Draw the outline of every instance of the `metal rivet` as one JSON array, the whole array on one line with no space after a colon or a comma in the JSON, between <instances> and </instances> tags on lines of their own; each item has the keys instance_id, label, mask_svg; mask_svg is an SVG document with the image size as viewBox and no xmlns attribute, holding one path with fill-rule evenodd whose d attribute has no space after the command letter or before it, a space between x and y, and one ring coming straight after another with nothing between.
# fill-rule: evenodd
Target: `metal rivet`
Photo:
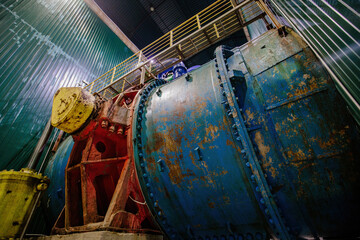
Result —
<instances>
[{"instance_id":1,"label":"metal rivet","mask_svg":"<svg viewBox=\"0 0 360 240\"><path fill-rule=\"evenodd\" d=\"M104 128L106 128L108 126L109 122L105 120L104 119L101 123L101 127Z\"/></svg>"},{"instance_id":2,"label":"metal rivet","mask_svg":"<svg viewBox=\"0 0 360 240\"><path fill-rule=\"evenodd\" d=\"M265 210L265 214L269 215L270 212L269 211L267 207Z\"/></svg>"},{"instance_id":3,"label":"metal rivet","mask_svg":"<svg viewBox=\"0 0 360 240\"><path fill-rule=\"evenodd\" d=\"M109 127L109 132L113 132L111 133L115 132L115 126L113 125Z\"/></svg>"},{"instance_id":4,"label":"metal rivet","mask_svg":"<svg viewBox=\"0 0 360 240\"><path fill-rule=\"evenodd\" d=\"M255 179L255 175L252 174L251 177L251 179L254 183Z\"/></svg>"},{"instance_id":5,"label":"metal rivet","mask_svg":"<svg viewBox=\"0 0 360 240\"><path fill-rule=\"evenodd\" d=\"M255 235L256 240L262 240L263 238L263 234L259 232L258 231Z\"/></svg>"},{"instance_id":6,"label":"metal rivet","mask_svg":"<svg viewBox=\"0 0 360 240\"><path fill-rule=\"evenodd\" d=\"M253 235L251 233L247 233L246 235L246 239L249 240L253 240Z\"/></svg>"},{"instance_id":7,"label":"metal rivet","mask_svg":"<svg viewBox=\"0 0 360 240\"><path fill-rule=\"evenodd\" d=\"M260 201L261 204L264 204L265 202L263 198L261 198Z\"/></svg>"},{"instance_id":8,"label":"metal rivet","mask_svg":"<svg viewBox=\"0 0 360 240\"><path fill-rule=\"evenodd\" d=\"M242 234L241 234L237 236L237 240L244 240L244 238Z\"/></svg>"},{"instance_id":9,"label":"metal rivet","mask_svg":"<svg viewBox=\"0 0 360 240\"><path fill-rule=\"evenodd\" d=\"M246 162L246 166L249 167L250 167L250 163L248 162Z\"/></svg>"},{"instance_id":10,"label":"metal rivet","mask_svg":"<svg viewBox=\"0 0 360 240\"><path fill-rule=\"evenodd\" d=\"M191 76L188 72L188 75L187 73L185 77L186 81L191 81Z\"/></svg>"},{"instance_id":11,"label":"metal rivet","mask_svg":"<svg viewBox=\"0 0 360 240\"><path fill-rule=\"evenodd\" d=\"M260 192L260 189L258 185L255 190L258 192Z\"/></svg>"}]
</instances>

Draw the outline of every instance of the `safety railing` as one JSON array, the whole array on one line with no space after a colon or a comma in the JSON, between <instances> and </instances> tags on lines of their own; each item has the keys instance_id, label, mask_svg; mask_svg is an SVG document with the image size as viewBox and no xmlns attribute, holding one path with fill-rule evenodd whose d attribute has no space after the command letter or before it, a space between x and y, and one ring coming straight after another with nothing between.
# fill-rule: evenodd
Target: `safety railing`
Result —
<instances>
[{"instance_id":1,"label":"safety railing","mask_svg":"<svg viewBox=\"0 0 360 240\"><path fill-rule=\"evenodd\" d=\"M96 92L104 97L109 98L114 96L134 85L143 84L148 78L154 78L157 74L194 55L202 50L223 39L258 19L262 19L268 24L265 18L265 14L269 14L267 7L262 0L246 0L236 5L228 0L218 0L200 12L169 32L116 66L108 71L85 87L88 90L92 93ZM275 26L278 27L275 19Z\"/></svg>"}]
</instances>

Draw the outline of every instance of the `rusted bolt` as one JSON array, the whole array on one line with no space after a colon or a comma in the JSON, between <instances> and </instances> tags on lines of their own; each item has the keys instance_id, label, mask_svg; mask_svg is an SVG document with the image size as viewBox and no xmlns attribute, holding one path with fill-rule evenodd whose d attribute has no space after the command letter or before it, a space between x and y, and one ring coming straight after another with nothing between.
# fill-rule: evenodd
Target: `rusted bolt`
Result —
<instances>
[{"instance_id":1,"label":"rusted bolt","mask_svg":"<svg viewBox=\"0 0 360 240\"><path fill-rule=\"evenodd\" d=\"M162 172L164 172L165 164L163 160L161 159L160 158L157 162L159 171Z\"/></svg>"},{"instance_id":2,"label":"rusted bolt","mask_svg":"<svg viewBox=\"0 0 360 240\"><path fill-rule=\"evenodd\" d=\"M112 124L109 128L109 132L113 132L111 133L115 132L115 126L113 125Z\"/></svg>"},{"instance_id":3,"label":"rusted bolt","mask_svg":"<svg viewBox=\"0 0 360 240\"><path fill-rule=\"evenodd\" d=\"M203 157L201 151L199 147L197 147L194 149L195 153L196 151L198 155L198 159L199 161L203 160Z\"/></svg>"},{"instance_id":4,"label":"rusted bolt","mask_svg":"<svg viewBox=\"0 0 360 240\"><path fill-rule=\"evenodd\" d=\"M192 80L192 78L190 74L188 72L185 77L186 81L188 81L188 82Z\"/></svg>"},{"instance_id":5,"label":"rusted bolt","mask_svg":"<svg viewBox=\"0 0 360 240\"><path fill-rule=\"evenodd\" d=\"M163 92L159 89L160 90L156 91L157 96L159 96L160 97L162 93Z\"/></svg>"},{"instance_id":6,"label":"rusted bolt","mask_svg":"<svg viewBox=\"0 0 360 240\"><path fill-rule=\"evenodd\" d=\"M107 120L103 120L101 123L101 127L104 128L106 128L108 126L109 122Z\"/></svg>"},{"instance_id":7,"label":"rusted bolt","mask_svg":"<svg viewBox=\"0 0 360 240\"><path fill-rule=\"evenodd\" d=\"M37 185L36 189L39 191L43 191L47 189L48 185L45 183L41 183Z\"/></svg>"}]
</instances>

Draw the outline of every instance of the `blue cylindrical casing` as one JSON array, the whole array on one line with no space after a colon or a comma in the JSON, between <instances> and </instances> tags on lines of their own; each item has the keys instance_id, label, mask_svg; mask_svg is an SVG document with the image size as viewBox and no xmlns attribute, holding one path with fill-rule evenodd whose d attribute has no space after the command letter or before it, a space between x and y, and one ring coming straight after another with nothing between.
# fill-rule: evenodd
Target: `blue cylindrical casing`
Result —
<instances>
[{"instance_id":1,"label":"blue cylindrical casing","mask_svg":"<svg viewBox=\"0 0 360 240\"><path fill-rule=\"evenodd\" d=\"M74 144L72 137L68 137L61 143L58 149L47 165L44 174L50 178L51 182L44 196L46 202L47 212L46 210L47 218L52 222L48 224L51 226L53 225L64 207L65 203L65 170L72 148Z\"/></svg>"},{"instance_id":2,"label":"blue cylindrical casing","mask_svg":"<svg viewBox=\"0 0 360 240\"><path fill-rule=\"evenodd\" d=\"M184 76L163 86L153 83L146 88L138 98L138 103L133 121L134 153L138 176L146 201L159 224L167 235L172 239L265 239L269 233L273 238L284 239L330 237L349 237L360 236L358 225L360 212L359 205L359 131L328 75L308 48L295 33L289 30L287 37L280 37L276 31L270 31L259 38L241 47L230 50L221 47L216 50L214 60L191 72L190 76Z\"/></svg>"}]
</instances>

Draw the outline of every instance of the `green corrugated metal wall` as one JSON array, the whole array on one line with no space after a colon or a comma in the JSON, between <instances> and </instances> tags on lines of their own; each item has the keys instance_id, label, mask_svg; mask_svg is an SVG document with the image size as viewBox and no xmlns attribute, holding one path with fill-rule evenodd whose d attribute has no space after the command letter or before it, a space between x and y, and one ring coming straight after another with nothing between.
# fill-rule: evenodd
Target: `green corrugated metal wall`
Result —
<instances>
[{"instance_id":1,"label":"green corrugated metal wall","mask_svg":"<svg viewBox=\"0 0 360 240\"><path fill-rule=\"evenodd\" d=\"M340 92L347 102L350 110L357 121L360 125L360 27L360 0L300 0L296 1L286 0L268 0L277 12L284 17L286 21L300 33L319 54L338 78L337 86Z\"/></svg>"},{"instance_id":2,"label":"green corrugated metal wall","mask_svg":"<svg viewBox=\"0 0 360 240\"><path fill-rule=\"evenodd\" d=\"M63 86L76 86L81 85L83 80L89 82L93 80L112 67L133 54L117 37L86 5L83 0L1 0L0 5L0 154L0 169L18 169L23 167L37 141L42 130L50 116L51 112L52 97L57 89Z\"/></svg>"}]
</instances>

